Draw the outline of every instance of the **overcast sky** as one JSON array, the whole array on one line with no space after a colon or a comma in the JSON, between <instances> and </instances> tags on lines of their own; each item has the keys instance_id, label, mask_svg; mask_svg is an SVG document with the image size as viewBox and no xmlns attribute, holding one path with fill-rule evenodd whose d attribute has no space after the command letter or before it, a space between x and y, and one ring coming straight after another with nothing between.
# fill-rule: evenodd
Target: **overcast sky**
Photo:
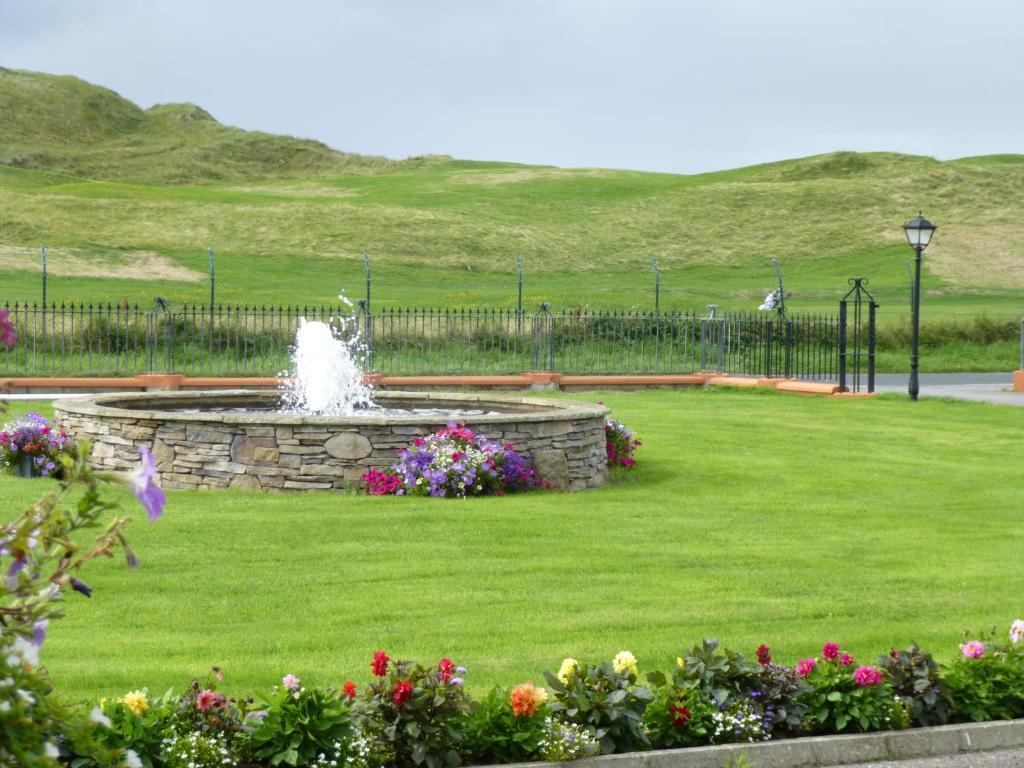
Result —
<instances>
[{"instance_id":1,"label":"overcast sky","mask_svg":"<svg viewBox=\"0 0 1024 768\"><path fill-rule=\"evenodd\" d=\"M0 0L0 65L73 75L109 87L141 105L183 101L198 103L225 124L322 140L337 149L399 158L426 153L557 165L614 167L692 173L837 150L889 150L946 157L1024 151L1024 3L1019 0L705 0L361 0Z\"/></svg>"}]
</instances>

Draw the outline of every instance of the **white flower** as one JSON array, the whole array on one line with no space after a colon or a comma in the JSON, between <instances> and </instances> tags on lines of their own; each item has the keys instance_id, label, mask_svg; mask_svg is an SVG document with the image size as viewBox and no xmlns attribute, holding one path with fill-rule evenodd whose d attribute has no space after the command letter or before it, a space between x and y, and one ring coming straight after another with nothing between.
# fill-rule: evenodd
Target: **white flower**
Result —
<instances>
[{"instance_id":1,"label":"white flower","mask_svg":"<svg viewBox=\"0 0 1024 768\"><path fill-rule=\"evenodd\" d=\"M1011 642L1015 644L1024 642L1024 620L1018 619L1012 623L1010 630L1010 636Z\"/></svg>"},{"instance_id":2,"label":"white flower","mask_svg":"<svg viewBox=\"0 0 1024 768\"><path fill-rule=\"evenodd\" d=\"M143 768L143 764L137 753L131 749L127 749L124 758L124 768Z\"/></svg>"},{"instance_id":3,"label":"white flower","mask_svg":"<svg viewBox=\"0 0 1024 768\"><path fill-rule=\"evenodd\" d=\"M60 753L58 747L54 743L50 742L45 743L44 751L46 756L55 759L59 757Z\"/></svg>"},{"instance_id":4,"label":"white flower","mask_svg":"<svg viewBox=\"0 0 1024 768\"><path fill-rule=\"evenodd\" d=\"M39 661L39 648L30 641L17 636L11 646L12 653L7 660L9 665L13 667L19 666L23 663L28 663L34 667L38 665Z\"/></svg>"},{"instance_id":5,"label":"white flower","mask_svg":"<svg viewBox=\"0 0 1024 768\"><path fill-rule=\"evenodd\" d=\"M5 700L0 701L0 713L8 713L11 709L11 705L9 701Z\"/></svg>"},{"instance_id":6,"label":"white flower","mask_svg":"<svg viewBox=\"0 0 1024 768\"><path fill-rule=\"evenodd\" d=\"M89 717L90 721L100 724L108 728L112 725L110 720L103 712L101 708L97 706L91 711Z\"/></svg>"}]
</instances>

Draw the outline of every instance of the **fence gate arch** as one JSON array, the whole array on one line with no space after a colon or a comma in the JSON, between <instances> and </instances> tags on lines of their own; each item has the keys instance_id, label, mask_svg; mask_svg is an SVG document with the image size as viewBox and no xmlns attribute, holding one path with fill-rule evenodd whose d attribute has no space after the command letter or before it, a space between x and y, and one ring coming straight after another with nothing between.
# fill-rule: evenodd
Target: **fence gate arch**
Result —
<instances>
[{"instance_id":1,"label":"fence gate arch","mask_svg":"<svg viewBox=\"0 0 1024 768\"><path fill-rule=\"evenodd\" d=\"M869 394L875 391L876 354L876 315L879 305L865 287L869 280L864 277L850 278L848 282L852 287L840 301L839 310L839 364L838 362L840 391L860 392L862 375L866 375L866 390ZM853 305L852 319L848 306L851 301Z\"/></svg>"}]
</instances>

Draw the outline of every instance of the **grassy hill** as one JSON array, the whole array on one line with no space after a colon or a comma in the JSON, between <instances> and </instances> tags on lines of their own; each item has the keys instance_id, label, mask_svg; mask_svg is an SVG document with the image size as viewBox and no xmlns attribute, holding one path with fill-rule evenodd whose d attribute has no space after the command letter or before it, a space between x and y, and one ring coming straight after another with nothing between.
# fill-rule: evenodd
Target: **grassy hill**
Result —
<instances>
[{"instance_id":1,"label":"grassy hill","mask_svg":"<svg viewBox=\"0 0 1024 768\"><path fill-rule=\"evenodd\" d=\"M144 110L112 91L71 77L0 68L0 162L8 166L55 171L95 179L144 183L185 183L377 172L396 165L392 160L336 152L320 142L248 131L221 125L207 112L194 104L163 104Z\"/></svg>"},{"instance_id":2,"label":"grassy hill","mask_svg":"<svg viewBox=\"0 0 1024 768\"><path fill-rule=\"evenodd\" d=\"M1001 155L942 162L925 156L843 152L692 176L600 169L570 169L432 158L398 162L336 152L316 142L251 133L220 125L198 106L164 105L145 111L105 89L74 79L0 69L0 266L5 276L2 300L39 299L39 244L49 246L50 299L150 302L157 293L176 303L208 299L206 246L216 249L218 301L312 303L332 301L341 290L359 298L364 290L362 251L371 253L375 304L506 305L515 304L514 253L524 263L526 305L652 306L652 255L661 263L662 308L703 310L706 303L752 311L775 282L770 259L779 258L794 311L832 311L850 276L869 276L885 318L900 323L908 310L907 248L900 224L922 209L940 228L925 256L925 320L956 315L1014 316L1024 309L1024 156Z\"/></svg>"}]
</instances>

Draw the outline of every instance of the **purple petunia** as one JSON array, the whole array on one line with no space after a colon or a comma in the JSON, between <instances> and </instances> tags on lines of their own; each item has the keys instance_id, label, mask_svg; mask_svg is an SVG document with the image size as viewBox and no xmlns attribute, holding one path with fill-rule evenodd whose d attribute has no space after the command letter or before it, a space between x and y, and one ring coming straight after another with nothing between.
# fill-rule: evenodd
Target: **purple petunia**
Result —
<instances>
[{"instance_id":1,"label":"purple petunia","mask_svg":"<svg viewBox=\"0 0 1024 768\"><path fill-rule=\"evenodd\" d=\"M129 487L147 512L150 521L154 521L161 516L166 502L166 494L155 481L158 476L155 457L148 446L141 445L139 449L141 460L140 468L128 475Z\"/></svg>"}]
</instances>

